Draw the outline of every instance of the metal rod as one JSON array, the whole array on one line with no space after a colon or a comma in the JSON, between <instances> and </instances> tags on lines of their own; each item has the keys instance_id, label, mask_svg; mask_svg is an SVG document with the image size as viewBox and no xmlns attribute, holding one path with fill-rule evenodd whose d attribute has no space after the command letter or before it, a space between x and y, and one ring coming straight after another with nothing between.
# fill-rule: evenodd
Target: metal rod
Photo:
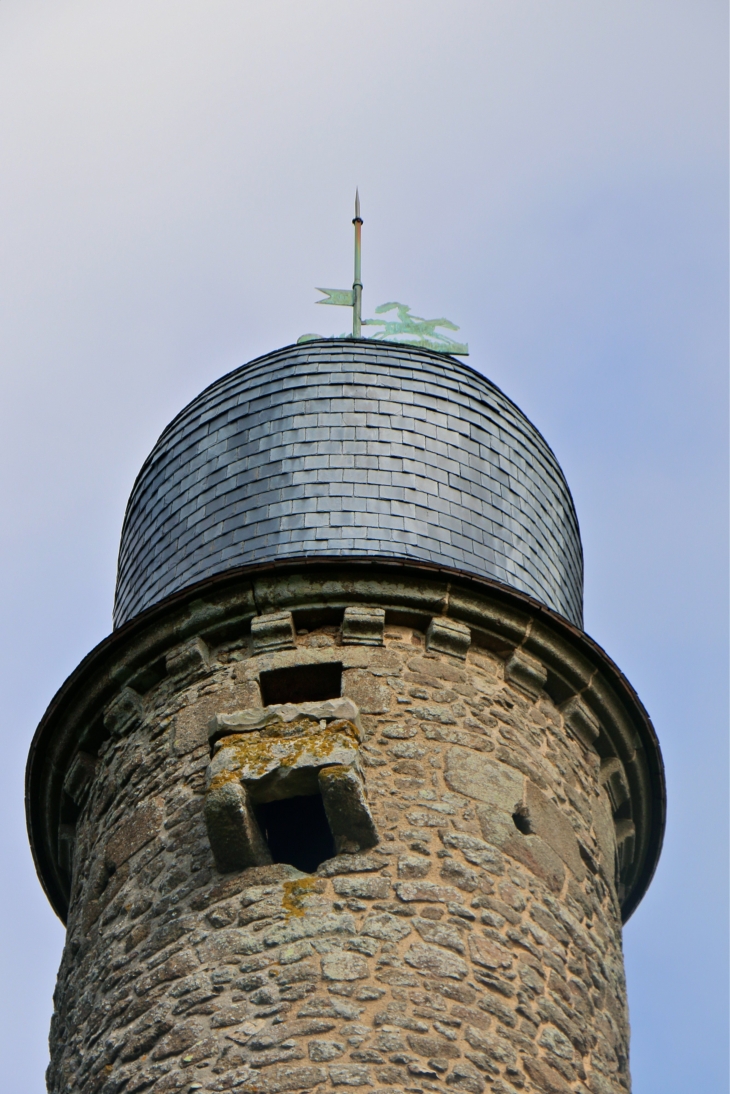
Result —
<instances>
[{"instance_id":1,"label":"metal rod","mask_svg":"<svg viewBox=\"0 0 730 1094\"><path fill-rule=\"evenodd\" d=\"M359 193L356 188L355 207L355 216L353 220L355 232L354 272L353 295L353 337L358 339L361 335L361 316L362 294L361 271L361 227L363 222L360 213Z\"/></svg>"}]
</instances>

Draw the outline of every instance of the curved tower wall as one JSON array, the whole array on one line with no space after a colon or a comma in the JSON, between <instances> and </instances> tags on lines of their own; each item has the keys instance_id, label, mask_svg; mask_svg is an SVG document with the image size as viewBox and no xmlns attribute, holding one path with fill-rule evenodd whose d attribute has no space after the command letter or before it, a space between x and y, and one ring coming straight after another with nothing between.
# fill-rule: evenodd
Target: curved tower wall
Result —
<instances>
[{"instance_id":1,"label":"curved tower wall","mask_svg":"<svg viewBox=\"0 0 730 1094\"><path fill-rule=\"evenodd\" d=\"M243 366L213 384L189 405L164 432L141 471L130 498L121 541L115 615L117 626L176 590L232 567L302 556L388 557L436 564L495 579L531 595L580 626L582 622L582 556L579 532L570 492L555 457L537 430L505 395L481 375L450 357L405 346L331 340L289 347Z\"/></svg>"},{"instance_id":2,"label":"curved tower wall","mask_svg":"<svg viewBox=\"0 0 730 1094\"><path fill-rule=\"evenodd\" d=\"M119 581L119 627L86 658L54 698L34 738L27 770L27 820L39 877L69 930L54 1000L49 1094L212 1092L462 1091L478 1094L623 1094L629 1090L628 1029L620 929L650 882L661 845L665 803L661 758L653 728L636 695L605 653L566 617L580 612L580 544L568 490L547 446L504 396L456 362L397 347L325 346L284 350L215 384L166 431L138 479L125 522ZM247 535L278 503L264 486L267 447L292 396L281 375L308 383L312 361L358 385L358 369L386 359L402 404L422 406L440 384L435 436L420 449L420 488L443 500L456 483L456 470L437 478L443 455L461 460L461 509L481 513L482 546L513 532L513 569L494 575L474 548L467 571L454 531L435 507L420 507L430 535L403 539L388 553L384 524L365 521L363 537L343 547L342 526L329 522L346 447L340 429L370 430L379 477L384 473L385 426L372 408L353 426L329 389L331 423L319 405L333 451L323 480L316 479L324 436L303 434L300 473L282 452L276 471L323 519L325 549L301 559L301 543L277 548L274 521L246 566L247 537L221 545L226 516L241 504ZM497 462L516 468L504 481L482 474L497 437L512 446ZM486 495L503 498L499 526L484 523ZM267 374L270 385L257 412L249 396ZM196 511L212 532L186 539ZM384 493L383 512L393 514L396 499ZM426 376L418 389L414 357Z\"/></svg>"}]
</instances>

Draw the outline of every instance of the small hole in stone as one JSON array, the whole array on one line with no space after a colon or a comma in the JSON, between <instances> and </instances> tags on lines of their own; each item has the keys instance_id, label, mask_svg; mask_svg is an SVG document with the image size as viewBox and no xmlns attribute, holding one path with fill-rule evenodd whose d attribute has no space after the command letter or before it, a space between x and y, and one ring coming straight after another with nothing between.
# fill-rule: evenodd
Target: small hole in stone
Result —
<instances>
[{"instance_id":1,"label":"small hole in stone","mask_svg":"<svg viewBox=\"0 0 730 1094\"><path fill-rule=\"evenodd\" d=\"M533 830L528 811L526 807L518 807L512 816L513 821L516 827L522 834L527 835L532 834Z\"/></svg>"},{"instance_id":2,"label":"small hole in stone","mask_svg":"<svg viewBox=\"0 0 730 1094\"><path fill-rule=\"evenodd\" d=\"M313 873L321 863L335 855L334 840L327 820L321 795L298 796L259 804L256 808L256 816L263 835L266 840L275 863L289 864L305 873Z\"/></svg>"}]
</instances>

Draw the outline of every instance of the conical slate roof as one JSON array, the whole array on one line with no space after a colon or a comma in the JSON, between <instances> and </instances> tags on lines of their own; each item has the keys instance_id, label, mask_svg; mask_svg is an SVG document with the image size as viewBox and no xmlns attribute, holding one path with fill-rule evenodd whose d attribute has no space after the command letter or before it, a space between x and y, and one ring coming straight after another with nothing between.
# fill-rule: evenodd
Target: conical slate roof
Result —
<instances>
[{"instance_id":1,"label":"conical slate roof","mask_svg":"<svg viewBox=\"0 0 730 1094\"><path fill-rule=\"evenodd\" d=\"M207 388L166 428L141 470L130 497L121 539L115 608L116 627L178 590L235 567L300 557L381 558L425 562L496 580L534 597L578 626L582 626L582 549L571 495L556 458L538 431L500 390L477 372L450 356L406 346L362 340L322 340L287 347L243 365Z\"/></svg>"}]
</instances>

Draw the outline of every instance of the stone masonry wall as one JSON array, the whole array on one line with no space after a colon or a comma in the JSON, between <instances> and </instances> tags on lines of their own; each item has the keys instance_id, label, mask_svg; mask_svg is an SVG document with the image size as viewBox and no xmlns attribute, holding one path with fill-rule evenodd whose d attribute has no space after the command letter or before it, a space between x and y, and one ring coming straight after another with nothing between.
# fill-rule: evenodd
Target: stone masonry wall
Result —
<instances>
[{"instance_id":1,"label":"stone masonry wall","mask_svg":"<svg viewBox=\"0 0 730 1094\"><path fill-rule=\"evenodd\" d=\"M615 849L610 803L599 781L599 757L570 735L557 708L535 682L507 680L503 661L472 646L465 659L426 651L423 633L386 625L384 647L346 646L335 626L297 635L296 649L253 655L247 640L210 651L199 640L167 655L168 675L142 697L126 688L106 713L111 736L102 747L76 827L73 886L67 940L56 991L47 1087L52 1094L133 1094L138 1091L364 1091L617 1094L628 1090L628 1033L618 904L614 887ZM215 868L203 812L209 721L217 714L261 707L258 672L290 664L341 661L344 694L358 705L362 727L361 763L379 843L365 853L337 855L309 876L281 863L224 874Z\"/></svg>"}]
</instances>

